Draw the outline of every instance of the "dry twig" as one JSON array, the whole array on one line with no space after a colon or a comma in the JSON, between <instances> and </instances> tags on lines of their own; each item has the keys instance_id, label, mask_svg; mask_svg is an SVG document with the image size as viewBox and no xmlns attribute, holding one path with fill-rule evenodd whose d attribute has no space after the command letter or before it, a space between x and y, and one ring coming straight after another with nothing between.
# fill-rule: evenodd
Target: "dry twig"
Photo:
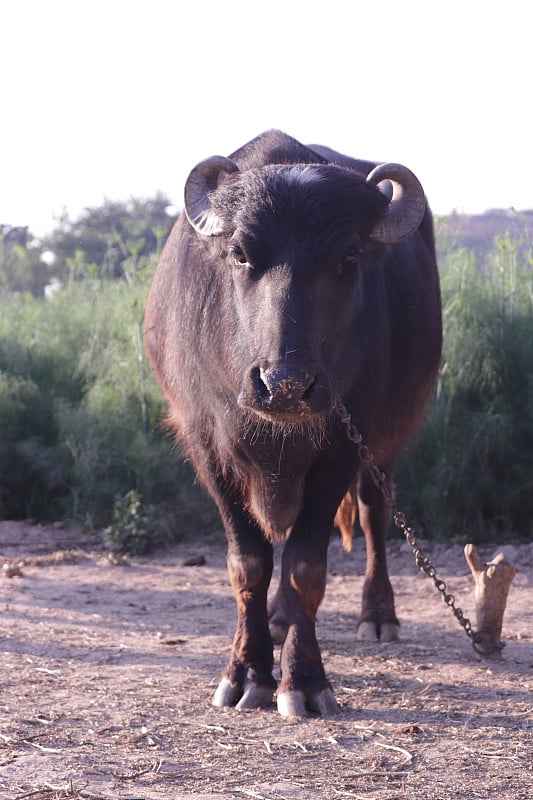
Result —
<instances>
[{"instance_id":1,"label":"dry twig","mask_svg":"<svg viewBox=\"0 0 533 800\"><path fill-rule=\"evenodd\" d=\"M391 745L378 741L373 742L375 745L385 749L396 751L406 756L409 762L413 761L413 756L410 752L405 749L401 747Z\"/></svg>"}]
</instances>

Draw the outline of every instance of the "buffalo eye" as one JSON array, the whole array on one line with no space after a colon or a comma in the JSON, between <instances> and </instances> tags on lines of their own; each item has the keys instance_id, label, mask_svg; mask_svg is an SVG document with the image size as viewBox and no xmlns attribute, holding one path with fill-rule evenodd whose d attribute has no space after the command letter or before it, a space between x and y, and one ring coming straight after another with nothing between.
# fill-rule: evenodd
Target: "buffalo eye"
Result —
<instances>
[{"instance_id":1,"label":"buffalo eye","mask_svg":"<svg viewBox=\"0 0 533 800\"><path fill-rule=\"evenodd\" d=\"M251 267L251 266L246 255L240 246L236 245L232 245L229 250L229 254L232 261L235 266L241 268L247 268Z\"/></svg>"},{"instance_id":2,"label":"buffalo eye","mask_svg":"<svg viewBox=\"0 0 533 800\"><path fill-rule=\"evenodd\" d=\"M344 257L338 262L337 267L339 274L341 274L350 270L356 270L359 265L361 254L361 250L353 250L346 253Z\"/></svg>"}]
</instances>

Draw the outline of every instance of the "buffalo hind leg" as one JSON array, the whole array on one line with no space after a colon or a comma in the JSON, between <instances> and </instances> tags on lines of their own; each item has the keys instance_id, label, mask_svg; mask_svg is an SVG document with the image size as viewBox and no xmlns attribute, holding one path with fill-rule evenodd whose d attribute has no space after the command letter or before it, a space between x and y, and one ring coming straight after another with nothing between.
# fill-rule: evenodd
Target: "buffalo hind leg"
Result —
<instances>
[{"instance_id":1,"label":"buffalo hind leg","mask_svg":"<svg viewBox=\"0 0 533 800\"><path fill-rule=\"evenodd\" d=\"M286 637L288 629L288 614L282 582L280 580L276 593L269 604L268 611L269 629L272 641L275 645L282 645Z\"/></svg>"},{"instance_id":2,"label":"buffalo hind leg","mask_svg":"<svg viewBox=\"0 0 533 800\"><path fill-rule=\"evenodd\" d=\"M358 499L359 521L365 536L367 558L362 600L362 608L357 629L357 639L365 641L392 641L398 639L399 622L395 614L393 590L388 575L386 555L386 533L390 518L390 513L379 490L375 487L368 472L364 471L360 478Z\"/></svg>"}]
</instances>

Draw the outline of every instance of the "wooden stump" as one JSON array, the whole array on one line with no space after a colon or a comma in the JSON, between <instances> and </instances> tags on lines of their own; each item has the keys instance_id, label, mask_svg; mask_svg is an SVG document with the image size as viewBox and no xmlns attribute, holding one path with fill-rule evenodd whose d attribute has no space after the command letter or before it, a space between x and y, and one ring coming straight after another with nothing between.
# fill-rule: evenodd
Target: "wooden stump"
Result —
<instances>
[{"instance_id":1,"label":"wooden stump","mask_svg":"<svg viewBox=\"0 0 533 800\"><path fill-rule=\"evenodd\" d=\"M514 567L500 551L487 565L482 563L476 550L472 544L467 544L464 550L466 559L475 581L474 598L475 596L477 629L475 633L476 651L485 657L496 659L501 657L502 645L500 641L504 613L509 589L516 572Z\"/></svg>"}]
</instances>

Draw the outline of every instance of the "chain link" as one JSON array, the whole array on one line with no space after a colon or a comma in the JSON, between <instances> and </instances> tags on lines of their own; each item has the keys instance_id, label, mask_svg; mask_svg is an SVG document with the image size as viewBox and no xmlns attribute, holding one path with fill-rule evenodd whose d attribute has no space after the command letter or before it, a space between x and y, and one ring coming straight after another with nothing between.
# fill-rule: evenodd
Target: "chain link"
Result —
<instances>
[{"instance_id":1,"label":"chain link","mask_svg":"<svg viewBox=\"0 0 533 800\"><path fill-rule=\"evenodd\" d=\"M404 514L398 510L392 493L387 483L386 475L375 463L373 455L363 442L363 438L353 422L349 413L338 396L334 401L334 409L341 422L345 425L348 439L357 447L359 459L367 468L376 487L380 492L386 504L391 511L394 523L403 533L413 552L416 563L423 573L433 580L434 585L441 595L444 602L450 609L467 636L471 639L473 648L481 656L488 656L492 651L501 649L503 644L483 646L485 635L483 631L475 632L472 627L470 620L464 614L461 608L457 606L453 594L448 593L445 581L438 577L436 570L431 562L418 545L414 530L410 527Z\"/></svg>"}]
</instances>

